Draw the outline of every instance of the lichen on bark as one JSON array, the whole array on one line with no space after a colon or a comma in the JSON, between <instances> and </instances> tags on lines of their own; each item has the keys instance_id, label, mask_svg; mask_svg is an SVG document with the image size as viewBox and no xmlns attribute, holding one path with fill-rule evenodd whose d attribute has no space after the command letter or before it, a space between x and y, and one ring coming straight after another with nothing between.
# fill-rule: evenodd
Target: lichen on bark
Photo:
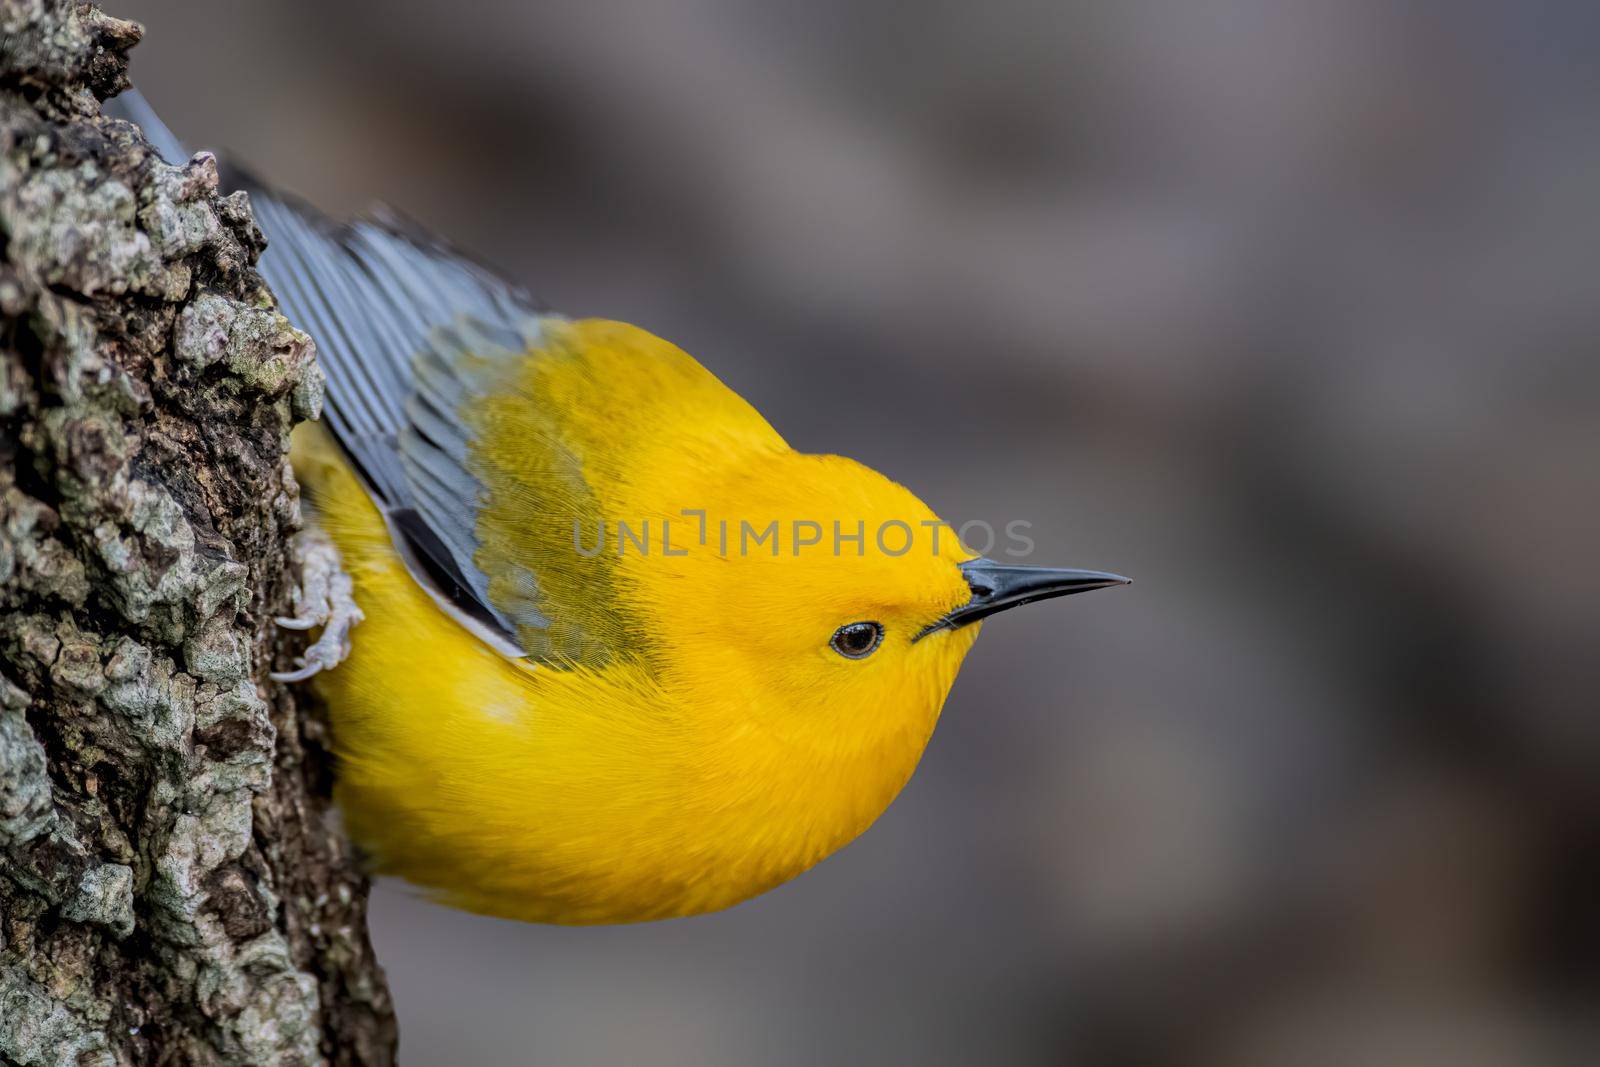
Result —
<instances>
[{"instance_id":1,"label":"lichen on bark","mask_svg":"<svg viewBox=\"0 0 1600 1067\"><path fill-rule=\"evenodd\" d=\"M264 243L243 194L221 195L214 160L202 153L181 167L162 162L132 125L100 116L100 102L126 86L127 53L142 31L89 5L51 0L0 0L0 684L0 1063L29 1065L389 1063L395 1024L365 930L366 884L326 816L328 771L317 722L265 673L286 659L267 620L287 609L295 573L287 541L299 525L298 494L286 457L294 422L316 415L322 386L310 340L284 320L252 266Z\"/></svg>"}]
</instances>

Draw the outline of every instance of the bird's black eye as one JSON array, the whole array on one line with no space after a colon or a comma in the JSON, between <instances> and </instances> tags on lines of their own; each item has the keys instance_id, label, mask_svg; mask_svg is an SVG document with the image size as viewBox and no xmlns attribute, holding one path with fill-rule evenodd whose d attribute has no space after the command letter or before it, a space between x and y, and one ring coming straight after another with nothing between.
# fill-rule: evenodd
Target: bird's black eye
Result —
<instances>
[{"instance_id":1,"label":"bird's black eye","mask_svg":"<svg viewBox=\"0 0 1600 1067\"><path fill-rule=\"evenodd\" d=\"M883 627L878 622L865 621L848 624L839 628L830 640L830 646L841 655L853 659L863 659L875 651L881 642L884 634Z\"/></svg>"}]
</instances>

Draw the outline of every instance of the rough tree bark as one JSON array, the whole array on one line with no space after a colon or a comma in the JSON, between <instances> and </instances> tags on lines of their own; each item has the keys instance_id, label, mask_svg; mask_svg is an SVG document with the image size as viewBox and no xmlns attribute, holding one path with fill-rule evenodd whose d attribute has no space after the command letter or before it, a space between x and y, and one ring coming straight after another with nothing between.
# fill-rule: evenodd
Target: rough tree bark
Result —
<instances>
[{"instance_id":1,"label":"rough tree bark","mask_svg":"<svg viewBox=\"0 0 1600 1067\"><path fill-rule=\"evenodd\" d=\"M132 126L100 116L100 102L126 85L126 52L142 35L139 26L65 0L0 0L0 657L0 1062L26 1065L387 1063L396 1037L387 993L365 932L366 885L327 817L327 763L315 721L265 671L288 662L268 619L287 612L294 578L288 542L298 522L298 495L285 455L292 423L315 415L322 386L309 340L281 317L252 265L263 244L244 195L219 196L215 164L204 154L180 168L163 163Z\"/></svg>"}]
</instances>

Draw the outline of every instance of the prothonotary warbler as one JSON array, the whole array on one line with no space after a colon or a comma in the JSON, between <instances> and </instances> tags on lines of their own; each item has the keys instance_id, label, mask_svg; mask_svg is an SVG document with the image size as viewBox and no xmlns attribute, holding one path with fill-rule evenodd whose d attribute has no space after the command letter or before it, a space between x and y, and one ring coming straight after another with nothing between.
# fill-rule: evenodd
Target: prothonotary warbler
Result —
<instances>
[{"instance_id":1,"label":"prothonotary warbler","mask_svg":"<svg viewBox=\"0 0 1600 1067\"><path fill-rule=\"evenodd\" d=\"M324 421L296 429L291 456L313 530L302 615L284 624L324 628L289 679L308 677L328 709L337 764L336 794L349 832L378 872L401 876L455 907L525 920L575 924L659 919L724 909L793 878L859 835L883 812L912 774L982 618L1020 604L1126 582L1115 574L999 563L974 556L908 489L848 458L795 452L754 408L683 351L637 327L543 311L516 286L415 229L385 216L336 224L295 201L253 185L250 203L270 244L259 265L289 319L313 335L328 384ZM154 137L159 128L147 111L136 116Z\"/></svg>"}]
</instances>

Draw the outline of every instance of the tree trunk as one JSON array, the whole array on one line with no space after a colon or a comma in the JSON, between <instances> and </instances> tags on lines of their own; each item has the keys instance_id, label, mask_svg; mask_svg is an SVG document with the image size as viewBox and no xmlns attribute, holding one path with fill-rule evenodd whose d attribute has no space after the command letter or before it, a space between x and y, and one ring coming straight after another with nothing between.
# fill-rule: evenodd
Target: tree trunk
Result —
<instances>
[{"instance_id":1,"label":"tree trunk","mask_svg":"<svg viewBox=\"0 0 1600 1067\"><path fill-rule=\"evenodd\" d=\"M281 317L252 265L263 244L244 195L219 196L214 161L202 154L181 168L164 164L131 125L99 116L100 101L126 86L126 56L141 28L65 0L0 0L0 563L0 1062L26 1065L391 1063L396 1027L365 929L366 883L328 817L329 766L317 721L266 670L289 660L269 619L289 612L299 495L285 456L292 423L315 415L322 390L310 340Z\"/></svg>"}]
</instances>

